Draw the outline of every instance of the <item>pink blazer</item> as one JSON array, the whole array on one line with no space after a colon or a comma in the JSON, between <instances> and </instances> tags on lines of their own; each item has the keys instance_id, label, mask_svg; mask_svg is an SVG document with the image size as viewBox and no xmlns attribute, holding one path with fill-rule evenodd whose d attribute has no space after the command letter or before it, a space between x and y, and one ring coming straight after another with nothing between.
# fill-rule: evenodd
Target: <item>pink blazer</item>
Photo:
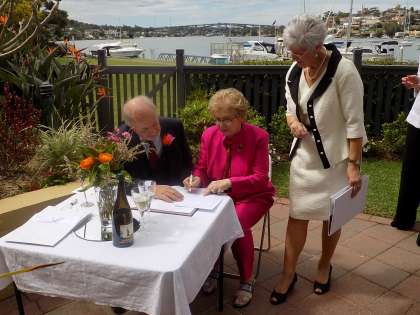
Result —
<instances>
[{"instance_id":1,"label":"pink blazer","mask_svg":"<svg viewBox=\"0 0 420 315\"><path fill-rule=\"evenodd\" d=\"M268 177L268 133L264 130L253 125L243 123L240 131L232 137L230 179L232 183L232 187L228 193L234 201L243 201L254 200L261 197L266 198L273 198L275 191L273 186ZM226 161L227 151L224 143L225 137L216 125L206 129L202 135L198 160L194 168L193 174L200 177L203 187L206 187L211 181L222 179Z\"/></svg>"}]
</instances>

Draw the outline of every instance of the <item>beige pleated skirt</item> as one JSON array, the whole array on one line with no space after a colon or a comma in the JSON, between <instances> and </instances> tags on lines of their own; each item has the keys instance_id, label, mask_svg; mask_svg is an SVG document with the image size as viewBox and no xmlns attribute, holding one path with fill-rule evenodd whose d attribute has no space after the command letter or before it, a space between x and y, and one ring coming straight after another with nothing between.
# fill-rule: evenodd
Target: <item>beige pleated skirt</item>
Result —
<instances>
[{"instance_id":1,"label":"beige pleated skirt","mask_svg":"<svg viewBox=\"0 0 420 315\"><path fill-rule=\"evenodd\" d=\"M347 176L347 164L346 160L334 165L327 169L324 169L313 140L311 136L307 140L301 142L292 160L290 168L289 187L289 214L292 218L304 220L320 220L324 221L329 219L330 211L330 196L347 185L348 185Z\"/></svg>"}]
</instances>

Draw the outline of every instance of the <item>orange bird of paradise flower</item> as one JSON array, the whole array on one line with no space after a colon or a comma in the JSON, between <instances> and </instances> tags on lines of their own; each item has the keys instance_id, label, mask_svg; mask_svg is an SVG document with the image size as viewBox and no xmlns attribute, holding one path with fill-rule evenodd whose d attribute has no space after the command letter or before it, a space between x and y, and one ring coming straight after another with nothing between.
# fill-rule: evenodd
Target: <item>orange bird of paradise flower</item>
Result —
<instances>
[{"instance_id":1,"label":"orange bird of paradise flower","mask_svg":"<svg viewBox=\"0 0 420 315\"><path fill-rule=\"evenodd\" d=\"M106 96L106 89L104 87L101 87L97 88L97 94L99 97L103 97Z\"/></svg>"},{"instance_id":2,"label":"orange bird of paradise flower","mask_svg":"<svg viewBox=\"0 0 420 315\"><path fill-rule=\"evenodd\" d=\"M0 24L4 25L6 24L8 20L8 16L3 15L1 16L0 17Z\"/></svg>"}]
</instances>

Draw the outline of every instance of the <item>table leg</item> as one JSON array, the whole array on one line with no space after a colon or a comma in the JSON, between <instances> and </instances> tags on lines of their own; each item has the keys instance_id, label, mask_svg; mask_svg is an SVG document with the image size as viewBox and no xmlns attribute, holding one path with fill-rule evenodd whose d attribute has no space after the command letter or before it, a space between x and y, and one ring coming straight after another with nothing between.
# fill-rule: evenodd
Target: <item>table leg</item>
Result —
<instances>
[{"instance_id":1,"label":"table leg","mask_svg":"<svg viewBox=\"0 0 420 315\"><path fill-rule=\"evenodd\" d=\"M224 270L224 246L222 246L221 251L219 257L219 261L218 268L219 266L218 275L218 311L221 312L223 311L223 304L224 290L223 286Z\"/></svg>"},{"instance_id":2,"label":"table leg","mask_svg":"<svg viewBox=\"0 0 420 315\"><path fill-rule=\"evenodd\" d=\"M22 301L22 297L21 293L17 287L14 281L13 284L15 292L15 295L17 303L19 314L20 315L25 315L24 307Z\"/></svg>"},{"instance_id":3,"label":"table leg","mask_svg":"<svg viewBox=\"0 0 420 315\"><path fill-rule=\"evenodd\" d=\"M417 243L417 244L420 248L420 232L419 232L416 243Z\"/></svg>"}]
</instances>

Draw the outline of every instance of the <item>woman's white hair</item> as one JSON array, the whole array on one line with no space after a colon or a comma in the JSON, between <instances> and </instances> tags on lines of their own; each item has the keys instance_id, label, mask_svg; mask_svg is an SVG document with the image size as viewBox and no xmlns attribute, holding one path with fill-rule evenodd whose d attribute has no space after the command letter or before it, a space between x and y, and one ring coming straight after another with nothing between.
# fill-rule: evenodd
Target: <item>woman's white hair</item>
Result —
<instances>
[{"instance_id":1,"label":"woman's white hair","mask_svg":"<svg viewBox=\"0 0 420 315\"><path fill-rule=\"evenodd\" d=\"M325 24L320 19L313 16L307 15L300 15L302 16L297 16L292 19L284 30L283 35L284 42L287 47L295 46L306 49L312 49L319 45L322 45L327 35L327 30Z\"/></svg>"}]
</instances>

